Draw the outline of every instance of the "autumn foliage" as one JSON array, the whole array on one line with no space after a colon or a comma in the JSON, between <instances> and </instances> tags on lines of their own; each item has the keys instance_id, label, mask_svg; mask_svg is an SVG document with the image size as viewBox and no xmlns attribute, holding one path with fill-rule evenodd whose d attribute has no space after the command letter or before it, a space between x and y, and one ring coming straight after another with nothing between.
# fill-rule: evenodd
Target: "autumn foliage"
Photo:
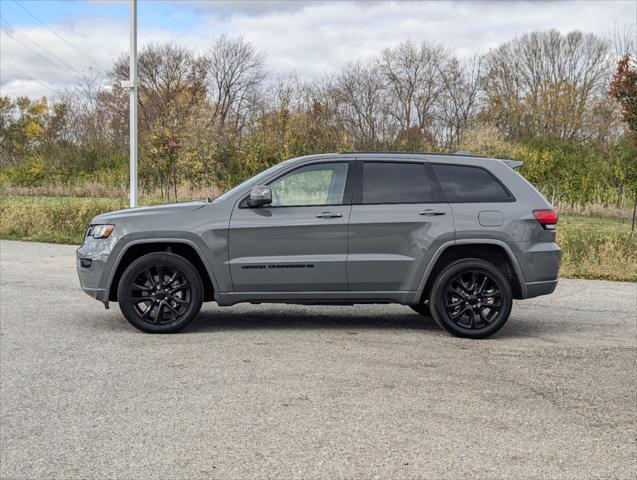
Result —
<instances>
[{"instance_id":1,"label":"autumn foliage","mask_svg":"<svg viewBox=\"0 0 637 480\"><path fill-rule=\"evenodd\" d=\"M637 62L628 55L624 55L619 61L615 72L611 81L610 96L618 101L622 109L622 118L632 133L635 140L637 141Z\"/></svg>"}]
</instances>

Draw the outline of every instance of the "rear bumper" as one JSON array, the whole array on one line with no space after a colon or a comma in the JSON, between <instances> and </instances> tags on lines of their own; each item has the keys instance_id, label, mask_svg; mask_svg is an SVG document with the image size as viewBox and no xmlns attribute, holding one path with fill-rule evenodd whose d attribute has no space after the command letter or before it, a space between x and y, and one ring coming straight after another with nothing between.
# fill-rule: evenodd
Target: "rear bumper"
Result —
<instances>
[{"instance_id":1,"label":"rear bumper","mask_svg":"<svg viewBox=\"0 0 637 480\"><path fill-rule=\"evenodd\" d=\"M559 278L559 271L561 259L561 251L558 245L554 242L519 242L515 244L517 250L515 251L517 259L521 268L521 276L522 284L521 299L530 298L553 293L556 288Z\"/></svg>"},{"instance_id":2,"label":"rear bumper","mask_svg":"<svg viewBox=\"0 0 637 480\"><path fill-rule=\"evenodd\" d=\"M529 282L525 284L526 294L524 298L531 298L543 295L547 295L553 293L557 286L559 278L554 280L534 282Z\"/></svg>"}]
</instances>

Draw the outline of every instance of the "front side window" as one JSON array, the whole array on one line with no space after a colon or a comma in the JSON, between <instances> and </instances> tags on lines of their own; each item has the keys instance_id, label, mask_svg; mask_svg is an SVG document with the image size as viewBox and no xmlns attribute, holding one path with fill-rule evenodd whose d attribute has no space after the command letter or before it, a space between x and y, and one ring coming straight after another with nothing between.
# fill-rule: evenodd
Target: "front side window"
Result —
<instances>
[{"instance_id":1,"label":"front side window","mask_svg":"<svg viewBox=\"0 0 637 480\"><path fill-rule=\"evenodd\" d=\"M344 162L326 163L310 165L298 169L273 182L270 186L272 193L272 206L314 206L343 204L348 167L348 163Z\"/></svg>"},{"instance_id":2,"label":"front side window","mask_svg":"<svg viewBox=\"0 0 637 480\"><path fill-rule=\"evenodd\" d=\"M363 168L362 203L367 204L429 203L431 195L431 183L424 164L420 163L376 162L365 162Z\"/></svg>"},{"instance_id":3,"label":"front side window","mask_svg":"<svg viewBox=\"0 0 637 480\"><path fill-rule=\"evenodd\" d=\"M490 203L507 202L512 200L511 196L497 180L488 172L482 168L463 165L433 164L432 166L443 190L446 200L451 203Z\"/></svg>"}]
</instances>

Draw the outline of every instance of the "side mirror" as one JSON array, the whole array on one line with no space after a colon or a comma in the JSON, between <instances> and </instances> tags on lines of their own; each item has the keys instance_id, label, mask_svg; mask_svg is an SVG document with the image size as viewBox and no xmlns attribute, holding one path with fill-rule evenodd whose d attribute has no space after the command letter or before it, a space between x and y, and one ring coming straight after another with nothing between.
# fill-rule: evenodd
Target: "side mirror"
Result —
<instances>
[{"instance_id":1,"label":"side mirror","mask_svg":"<svg viewBox=\"0 0 637 480\"><path fill-rule=\"evenodd\" d=\"M272 193L270 187L266 186L254 186L251 191L249 197L247 201L248 206L254 208L258 207L272 203Z\"/></svg>"}]
</instances>

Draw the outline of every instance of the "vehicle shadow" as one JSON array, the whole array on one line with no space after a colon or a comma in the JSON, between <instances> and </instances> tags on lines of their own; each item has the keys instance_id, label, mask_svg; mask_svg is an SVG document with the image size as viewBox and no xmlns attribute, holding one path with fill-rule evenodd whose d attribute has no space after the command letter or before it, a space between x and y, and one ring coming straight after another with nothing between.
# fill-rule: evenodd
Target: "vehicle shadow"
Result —
<instances>
[{"instance_id":1,"label":"vehicle shadow","mask_svg":"<svg viewBox=\"0 0 637 480\"><path fill-rule=\"evenodd\" d=\"M433 331L440 330L432 318L413 313L409 310L384 313L372 314L367 310L350 312L343 308L335 307L328 312L301 308L297 310L284 309L254 310L217 309L213 311L202 311L183 332L187 334L208 331L264 329L264 330L281 329L333 329L350 330L373 329L391 329Z\"/></svg>"},{"instance_id":2,"label":"vehicle shadow","mask_svg":"<svg viewBox=\"0 0 637 480\"><path fill-rule=\"evenodd\" d=\"M287 307L261 310L225 308L202 311L182 333L185 334L207 332L237 330L293 330L330 329L347 331L384 330L391 329L448 334L441 329L432 318L413 313L409 308L397 308L392 311L375 311L367 307L349 311L349 307L322 307L291 309ZM540 318L526 314L513 314L504 327L494 335L485 340L535 338L553 341L549 338L558 335L567 335L582 331L585 327L575 322L554 318Z\"/></svg>"},{"instance_id":3,"label":"vehicle shadow","mask_svg":"<svg viewBox=\"0 0 637 480\"><path fill-rule=\"evenodd\" d=\"M358 331L385 330L393 329L398 330L438 333L448 335L435 322L432 318L413 313L408 307L397 307L385 310L367 306L361 308L353 307L311 307L269 306L265 308L257 307L223 308L213 307L204 309L180 334L195 334L204 332L252 330L311 330L332 329L354 334ZM520 312L512 314L506 325L498 332L487 340L526 338L541 338L550 342L559 340L550 338L559 335L568 335L586 330L586 326L563 318L532 315ZM96 321L95 328L104 328L110 331L130 331L134 330L121 315L107 314L109 322Z\"/></svg>"}]
</instances>

